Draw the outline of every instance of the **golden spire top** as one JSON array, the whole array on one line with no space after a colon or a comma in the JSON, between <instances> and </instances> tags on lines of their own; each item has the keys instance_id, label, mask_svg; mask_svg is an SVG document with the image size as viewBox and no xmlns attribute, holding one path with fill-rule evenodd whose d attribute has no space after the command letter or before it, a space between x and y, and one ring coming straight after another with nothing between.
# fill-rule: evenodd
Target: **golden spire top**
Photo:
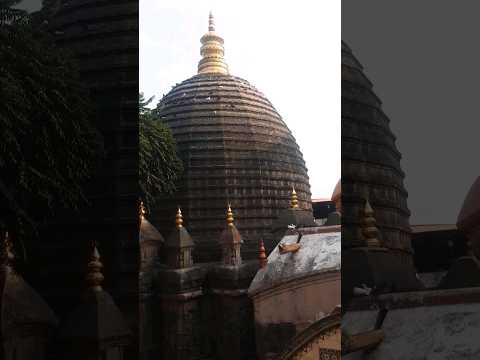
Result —
<instances>
[{"instance_id":1,"label":"golden spire top","mask_svg":"<svg viewBox=\"0 0 480 360\"><path fill-rule=\"evenodd\" d=\"M198 74L211 73L228 74L228 67L224 59L224 48L223 46L224 40L215 33L215 28L214 17L210 11L209 18L209 22L208 31L200 40L202 44L200 52L202 58L199 62L198 67Z\"/></svg>"},{"instance_id":2,"label":"golden spire top","mask_svg":"<svg viewBox=\"0 0 480 360\"><path fill-rule=\"evenodd\" d=\"M86 281L88 288L93 290L98 291L102 290L101 284L104 279L104 277L101 271L103 265L100 260L100 256L95 242L93 242L92 247L93 247L91 255L87 267L87 272Z\"/></svg>"},{"instance_id":3,"label":"golden spire top","mask_svg":"<svg viewBox=\"0 0 480 360\"><path fill-rule=\"evenodd\" d=\"M232 210L231 209L231 205L229 202L227 212L227 216L226 221L227 219L227 225L229 226L233 226L234 219Z\"/></svg>"},{"instance_id":4,"label":"golden spire top","mask_svg":"<svg viewBox=\"0 0 480 360\"><path fill-rule=\"evenodd\" d=\"M183 216L180 207L178 207L176 215L176 228L179 229L183 227Z\"/></svg>"},{"instance_id":5,"label":"golden spire top","mask_svg":"<svg viewBox=\"0 0 480 360\"><path fill-rule=\"evenodd\" d=\"M139 213L140 221L142 221L145 217L146 213L146 209L144 205L143 201L140 201L139 209Z\"/></svg>"},{"instance_id":6,"label":"golden spire top","mask_svg":"<svg viewBox=\"0 0 480 360\"><path fill-rule=\"evenodd\" d=\"M265 267L268 261L266 254L266 248L265 250L263 239L260 239L259 259L261 269L262 268Z\"/></svg>"},{"instance_id":7,"label":"golden spire top","mask_svg":"<svg viewBox=\"0 0 480 360\"><path fill-rule=\"evenodd\" d=\"M294 209L298 208L298 199L294 186L292 186L291 201L291 208Z\"/></svg>"},{"instance_id":8,"label":"golden spire top","mask_svg":"<svg viewBox=\"0 0 480 360\"><path fill-rule=\"evenodd\" d=\"M210 10L209 15L209 32L215 32L215 27L214 18L212 13Z\"/></svg>"},{"instance_id":9,"label":"golden spire top","mask_svg":"<svg viewBox=\"0 0 480 360\"><path fill-rule=\"evenodd\" d=\"M374 211L371 206L367 198L363 213L362 225L361 227L363 236L365 237L367 247L379 247L381 246L380 242L377 237L378 233L378 229L376 226L376 220L374 216Z\"/></svg>"}]
</instances>

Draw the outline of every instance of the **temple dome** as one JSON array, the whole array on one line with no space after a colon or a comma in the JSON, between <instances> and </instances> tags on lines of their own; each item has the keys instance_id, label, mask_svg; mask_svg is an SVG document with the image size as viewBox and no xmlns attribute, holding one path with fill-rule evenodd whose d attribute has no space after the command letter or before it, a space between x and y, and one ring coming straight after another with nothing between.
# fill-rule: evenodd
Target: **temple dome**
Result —
<instances>
[{"instance_id":1,"label":"temple dome","mask_svg":"<svg viewBox=\"0 0 480 360\"><path fill-rule=\"evenodd\" d=\"M223 40L215 34L211 16L208 37L202 37L202 56L198 74L178 84L162 99L157 108L158 114L173 132L179 154L184 164L184 176L173 199L162 200L159 208L155 210L155 223L161 232L167 231L172 225L170 213L180 204L186 225L195 242L195 253L199 261L211 261L219 259L218 237L223 229L225 210L229 202L236 210L237 226L245 242L242 251L244 258L256 258L258 250L258 241L263 238L268 249L272 249L274 245L270 239L270 227L281 211L288 208L292 186L296 188L300 208L311 210L311 196L307 169L298 145L281 117L267 98L246 80L229 74L223 58Z\"/></svg>"},{"instance_id":2,"label":"temple dome","mask_svg":"<svg viewBox=\"0 0 480 360\"><path fill-rule=\"evenodd\" d=\"M382 236L383 245L387 248L411 252L409 219L410 213L407 207L407 192L403 185L404 173L400 166L401 155L396 147L395 138L389 127L389 120L382 110L380 100L372 90L373 85L363 73L363 68L348 46L342 42L342 187L342 229L343 233L342 246L346 248L362 246L359 228L359 220L361 216L361 210L367 198L375 211L378 227Z\"/></svg>"}]
</instances>

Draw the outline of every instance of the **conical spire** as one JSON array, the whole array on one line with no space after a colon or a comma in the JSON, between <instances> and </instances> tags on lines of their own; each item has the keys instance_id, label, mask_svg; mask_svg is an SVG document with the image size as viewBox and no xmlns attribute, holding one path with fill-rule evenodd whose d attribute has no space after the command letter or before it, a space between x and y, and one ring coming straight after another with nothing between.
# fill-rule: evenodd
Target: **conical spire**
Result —
<instances>
[{"instance_id":1,"label":"conical spire","mask_svg":"<svg viewBox=\"0 0 480 360\"><path fill-rule=\"evenodd\" d=\"M146 209L144 205L143 201L140 200L139 210L139 214L140 222L145 218L146 213Z\"/></svg>"},{"instance_id":2,"label":"conical spire","mask_svg":"<svg viewBox=\"0 0 480 360\"><path fill-rule=\"evenodd\" d=\"M262 268L266 266L268 260L266 255L266 251L264 245L263 239L260 239L260 243L259 256L260 267Z\"/></svg>"},{"instance_id":3,"label":"conical spire","mask_svg":"<svg viewBox=\"0 0 480 360\"><path fill-rule=\"evenodd\" d=\"M208 27L209 32L215 32L215 27L214 18L212 13L210 10L209 15L209 29Z\"/></svg>"},{"instance_id":4,"label":"conical spire","mask_svg":"<svg viewBox=\"0 0 480 360\"><path fill-rule=\"evenodd\" d=\"M176 215L176 228L179 229L183 227L183 216L180 207L178 207Z\"/></svg>"},{"instance_id":5,"label":"conical spire","mask_svg":"<svg viewBox=\"0 0 480 360\"><path fill-rule=\"evenodd\" d=\"M380 242L377 237L378 233L378 230L376 226L376 220L374 216L374 212L368 200L366 200L363 214L362 225L362 233L366 241L367 247L379 247L381 246Z\"/></svg>"},{"instance_id":6,"label":"conical spire","mask_svg":"<svg viewBox=\"0 0 480 360\"><path fill-rule=\"evenodd\" d=\"M230 204L228 204L227 215L226 219L227 221L227 225L229 226L233 226L234 224L234 219L232 209Z\"/></svg>"},{"instance_id":7,"label":"conical spire","mask_svg":"<svg viewBox=\"0 0 480 360\"><path fill-rule=\"evenodd\" d=\"M193 240L187 230L183 225L183 215L179 206L176 213L175 228L167 239L165 246L166 262L169 267L177 269L182 268L187 268L193 266L192 252L194 245Z\"/></svg>"},{"instance_id":8,"label":"conical spire","mask_svg":"<svg viewBox=\"0 0 480 360\"><path fill-rule=\"evenodd\" d=\"M223 264L231 266L239 266L242 262L240 250L241 243L243 242L242 238L238 230L234 224L234 219L232 210L230 204L228 204L227 214L226 219L227 225L220 237L220 243L222 247L222 254Z\"/></svg>"},{"instance_id":9,"label":"conical spire","mask_svg":"<svg viewBox=\"0 0 480 360\"><path fill-rule=\"evenodd\" d=\"M291 208L294 209L298 208L298 198L294 187L292 187L291 200Z\"/></svg>"},{"instance_id":10,"label":"conical spire","mask_svg":"<svg viewBox=\"0 0 480 360\"><path fill-rule=\"evenodd\" d=\"M101 271L103 265L100 261L100 256L97 248L95 242L94 242L91 256L87 266L87 272L86 281L88 288L97 291L103 290L102 289L101 285L104 279L104 277Z\"/></svg>"},{"instance_id":11,"label":"conical spire","mask_svg":"<svg viewBox=\"0 0 480 360\"><path fill-rule=\"evenodd\" d=\"M224 48L223 46L224 40L215 33L215 25L212 13L210 11L209 18L209 22L208 31L201 39L202 46L201 47L200 54L203 56L198 65L198 74L211 73L228 74L228 67L224 59Z\"/></svg>"}]
</instances>

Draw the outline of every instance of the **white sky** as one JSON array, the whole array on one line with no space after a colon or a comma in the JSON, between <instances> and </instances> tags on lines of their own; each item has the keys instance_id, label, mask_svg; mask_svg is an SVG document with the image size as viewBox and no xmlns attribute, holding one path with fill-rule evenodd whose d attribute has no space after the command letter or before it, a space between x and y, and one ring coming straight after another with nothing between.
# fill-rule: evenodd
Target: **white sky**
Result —
<instances>
[{"instance_id":1,"label":"white sky","mask_svg":"<svg viewBox=\"0 0 480 360\"><path fill-rule=\"evenodd\" d=\"M200 53L200 37L207 31L209 10L214 14L217 33L225 39L225 58L231 74L246 79L266 95L283 118L299 144L308 168L313 198L329 198L341 174L341 57L341 18L340 1L315 0L294 2L266 0L260 1L245 0L241 1L221 0L140 0L140 90L148 97L155 95L154 105L176 84L196 74Z\"/></svg>"}]
</instances>

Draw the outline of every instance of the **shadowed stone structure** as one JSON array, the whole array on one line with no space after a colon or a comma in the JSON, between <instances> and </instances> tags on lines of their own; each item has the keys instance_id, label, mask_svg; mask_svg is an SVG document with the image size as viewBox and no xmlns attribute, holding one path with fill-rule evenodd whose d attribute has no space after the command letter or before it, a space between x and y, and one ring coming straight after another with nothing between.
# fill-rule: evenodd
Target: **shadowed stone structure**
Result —
<instances>
[{"instance_id":1,"label":"shadowed stone structure","mask_svg":"<svg viewBox=\"0 0 480 360\"><path fill-rule=\"evenodd\" d=\"M0 346L0 360L38 360L46 359L52 339L58 325L58 319L45 301L16 271L14 267L15 259L8 233L0 233Z\"/></svg>"},{"instance_id":2,"label":"shadowed stone structure","mask_svg":"<svg viewBox=\"0 0 480 360\"><path fill-rule=\"evenodd\" d=\"M411 248L410 242L409 211L407 207L407 193L403 184L404 174L400 166L401 155L395 146L395 137L392 133L389 126L390 121L381 109L381 102L372 90L373 85L364 75L362 66L354 56L348 46L342 42L342 182L341 186L343 207L342 228L344 232L343 247L363 246L359 232L359 215L363 207L365 198L369 198L371 205L376 211L378 226L383 236L382 240L387 248L409 252Z\"/></svg>"},{"instance_id":3,"label":"shadowed stone structure","mask_svg":"<svg viewBox=\"0 0 480 360\"><path fill-rule=\"evenodd\" d=\"M199 65L199 74L176 85L160 102L157 109L159 116L172 130L185 171L177 192L170 201L162 199L161 206L153 212L151 219L162 234L172 226L165 221L179 204L189 225L189 230L195 242L196 261L211 261L220 259L220 249L216 240L224 223L224 208L229 202L235 208L238 228L245 242L241 252L244 259L256 259L260 237L264 239L267 252L275 246L269 234L271 225L283 209L288 207L292 185L297 191L299 208L311 211L311 195L306 166L296 141L279 114L265 96L247 81L229 74L223 58L223 40L214 31L213 19L211 17L209 31L202 39L202 59Z\"/></svg>"},{"instance_id":4,"label":"shadowed stone structure","mask_svg":"<svg viewBox=\"0 0 480 360\"><path fill-rule=\"evenodd\" d=\"M117 360L126 360L125 349L131 340L132 334L128 327L122 314L108 292L104 291L101 285L104 279L101 271L103 267L96 245L94 244L87 267L86 282L87 288L78 307L71 313L62 326L60 332L60 337L64 343L65 349L65 358L76 360L92 359Z\"/></svg>"},{"instance_id":5,"label":"shadowed stone structure","mask_svg":"<svg viewBox=\"0 0 480 360\"><path fill-rule=\"evenodd\" d=\"M407 193L403 185L404 173L400 166L401 155L395 146L395 137L390 130L388 117L381 110L381 102L372 90L373 86L364 74L362 66L352 53L350 48L342 41L342 165L341 196L343 261L345 265L342 270L342 294L348 294L354 286L365 284L380 291L400 291L417 289L421 286L415 275L411 247L409 219L410 213L407 207ZM377 242L382 248L367 249L368 245L362 230L362 222L366 199L374 210L378 237Z\"/></svg>"},{"instance_id":6,"label":"shadowed stone structure","mask_svg":"<svg viewBox=\"0 0 480 360\"><path fill-rule=\"evenodd\" d=\"M29 251L32 255L29 263L31 283L46 299L61 319L68 315L80 295L86 251L85 238L97 242L103 258L106 288L124 315L133 334L137 337L138 309L138 272L140 266L138 200L139 189L138 178L138 1L61 0L49 22L56 44L70 54L77 66L82 84L90 93L92 119L103 137L104 149L102 161L85 190L90 204L81 208L79 212L60 214L42 236L42 241L35 241ZM134 338L128 357L137 356L138 347ZM50 282L52 277L56 279L55 283Z\"/></svg>"}]
</instances>

